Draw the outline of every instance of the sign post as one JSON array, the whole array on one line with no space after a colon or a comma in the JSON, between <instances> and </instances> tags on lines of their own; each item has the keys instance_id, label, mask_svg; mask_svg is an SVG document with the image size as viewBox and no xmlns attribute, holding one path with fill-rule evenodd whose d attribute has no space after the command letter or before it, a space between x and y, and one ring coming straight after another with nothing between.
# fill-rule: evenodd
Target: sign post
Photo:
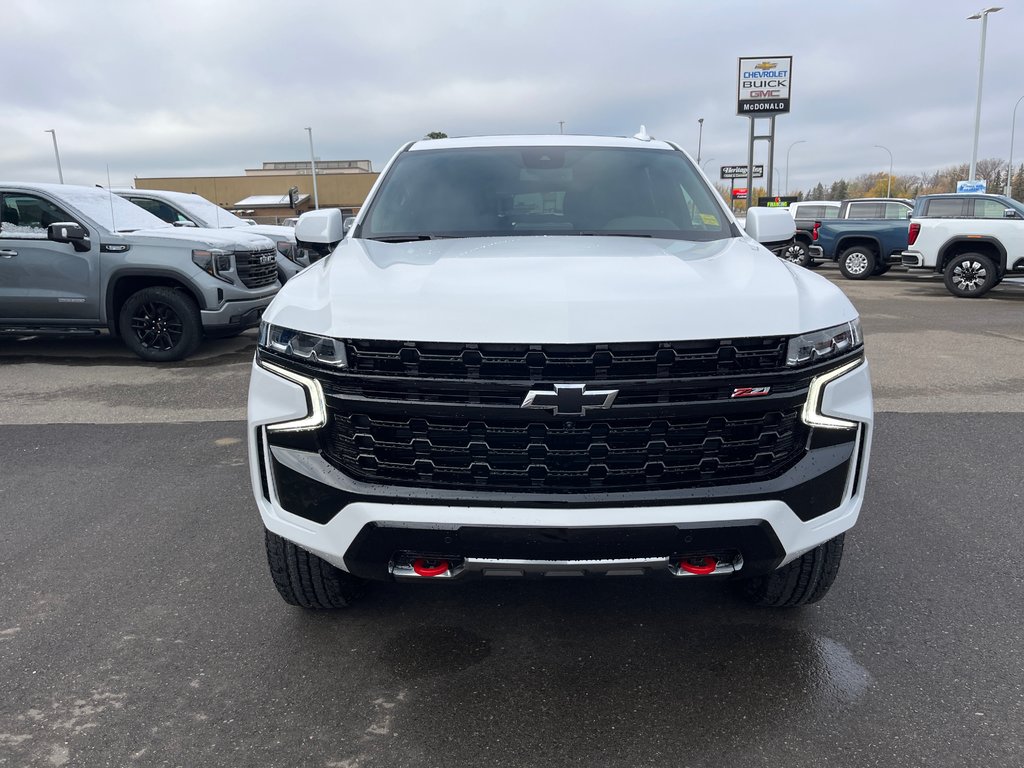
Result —
<instances>
[{"instance_id":1,"label":"sign post","mask_svg":"<svg viewBox=\"0 0 1024 768\"><path fill-rule=\"evenodd\" d=\"M767 180L767 193L772 193L775 137L775 117L780 114L787 114L790 110L792 56L771 56L740 58L738 68L737 115L749 117L750 123L748 146L747 189L753 188L754 142L758 140L768 140L769 150ZM762 135L756 135L756 122L758 118L769 118L769 133Z\"/></svg>"}]
</instances>

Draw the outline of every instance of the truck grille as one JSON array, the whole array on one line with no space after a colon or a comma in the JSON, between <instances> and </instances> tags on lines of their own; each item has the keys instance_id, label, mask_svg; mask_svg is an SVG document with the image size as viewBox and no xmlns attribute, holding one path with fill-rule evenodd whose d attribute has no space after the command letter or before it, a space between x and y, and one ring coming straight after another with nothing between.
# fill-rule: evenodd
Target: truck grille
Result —
<instances>
[{"instance_id":1,"label":"truck grille","mask_svg":"<svg viewBox=\"0 0 1024 768\"><path fill-rule=\"evenodd\" d=\"M236 271L243 284L249 288L259 288L271 285L277 280L276 249L271 248L257 251L235 251Z\"/></svg>"},{"instance_id":2,"label":"truck grille","mask_svg":"<svg viewBox=\"0 0 1024 768\"><path fill-rule=\"evenodd\" d=\"M705 416L614 417L610 413L568 421L555 417L545 419L512 411L514 415L473 418L427 415L374 414L365 410L332 411L320 437L324 457L350 477L367 482L450 489L553 492L653 490L763 480L779 475L803 455L808 433L795 408L741 414Z\"/></svg>"},{"instance_id":3,"label":"truck grille","mask_svg":"<svg viewBox=\"0 0 1024 768\"><path fill-rule=\"evenodd\" d=\"M532 381L593 382L615 379L646 379L781 370L785 367L786 339L779 337L680 342L653 342L573 345L483 344L350 340L345 343L349 365L352 372L371 375Z\"/></svg>"}]
</instances>

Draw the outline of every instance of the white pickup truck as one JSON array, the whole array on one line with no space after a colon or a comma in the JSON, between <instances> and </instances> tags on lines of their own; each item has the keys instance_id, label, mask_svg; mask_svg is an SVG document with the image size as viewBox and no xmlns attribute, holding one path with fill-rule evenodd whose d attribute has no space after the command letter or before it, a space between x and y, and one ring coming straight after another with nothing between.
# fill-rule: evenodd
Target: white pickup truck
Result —
<instances>
[{"instance_id":1,"label":"white pickup truck","mask_svg":"<svg viewBox=\"0 0 1024 768\"><path fill-rule=\"evenodd\" d=\"M983 296L1010 273L1024 271L1024 205L1006 196L970 194L938 194L918 197L912 216L908 238L908 249L902 253L902 264L912 269L927 269L943 274L946 288L956 297L974 298Z\"/></svg>"},{"instance_id":2,"label":"white pickup truck","mask_svg":"<svg viewBox=\"0 0 1024 768\"><path fill-rule=\"evenodd\" d=\"M673 143L638 137L508 136L416 141L398 151L349 228L338 210L306 212L295 229L298 241L340 245L286 284L264 317L250 381L248 433L252 487L264 526L270 572L284 601L306 608L344 607L366 580L435 581L472 577L649 575L685 581L695 578L733 580L755 604L783 607L813 602L826 595L839 567L845 532L855 524L864 496L873 416L870 383L857 312L839 289L818 275L772 256L761 244L792 239L795 223L784 210L751 209L743 231L690 157Z\"/></svg>"}]
</instances>

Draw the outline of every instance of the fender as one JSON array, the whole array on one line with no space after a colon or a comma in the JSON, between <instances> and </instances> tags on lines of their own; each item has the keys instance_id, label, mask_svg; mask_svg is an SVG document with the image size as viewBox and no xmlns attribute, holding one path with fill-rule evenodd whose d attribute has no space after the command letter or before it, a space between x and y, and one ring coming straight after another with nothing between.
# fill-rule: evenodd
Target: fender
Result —
<instances>
[{"instance_id":1,"label":"fender","mask_svg":"<svg viewBox=\"0 0 1024 768\"><path fill-rule=\"evenodd\" d=\"M884 258L889 254L884 254L879 241L876 236L857 234L841 236L836 243L833 260L838 261L841 253L848 248L864 242L872 243L875 251L879 258ZM851 245L847 245L852 241L857 241Z\"/></svg>"},{"instance_id":2,"label":"fender","mask_svg":"<svg viewBox=\"0 0 1024 768\"><path fill-rule=\"evenodd\" d=\"M1007 267L1007 252L1001 241L991 236L979 236L969 237L962 235L955 235L940 246L937 252L937 258L934 268L936 272L942 272L947 252L954 246L964 243L970 244L985 243L994 246L999 256L997 267L1001 273L1005 272Z\"/></svg>"},{"instance_id":3,"label":"fender","mask_svg":"<svg viewBox=\"0 0 1024 768\"><path fill-rule=\"evenodd\" d=\"M123 278L157 278L178 284L186 290L196 302L200 309L207 308L203 292L199 286L190 278L179 271L158 268L131 266L125 266L115 269L107 276L103 306L104 315L100 319L105 322L111 334L117 335L117 314L114 310L114 297L116 284Z\"/></svg>"}]
</instances>

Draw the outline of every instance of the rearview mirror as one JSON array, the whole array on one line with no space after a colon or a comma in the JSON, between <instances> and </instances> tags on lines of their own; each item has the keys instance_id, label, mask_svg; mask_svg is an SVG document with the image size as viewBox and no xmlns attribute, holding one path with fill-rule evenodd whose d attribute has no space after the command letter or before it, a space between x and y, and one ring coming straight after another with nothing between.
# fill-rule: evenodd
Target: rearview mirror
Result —
<instances>
[{"instance_id":1,"label":"rearview mirror","mask_svg":"<svg viewBox=\"0 0 1024 768\"><path fill-rule=\"evenodd\" d=\"M744 228L747 234L759 243L781 243L792 239L796 233L795 219L784 209L778 208L762 208L754 207L747 210Z\"/></svg>"},{"instance_id":2,"label":"rearview mirror","mask_svg":"<svg viewBox=\"0 0 1024 768\"><path fill-rule=\"evenodd\" d=\"M308 243L329 244L342 240L345 233L341 211L337 209L313 210L305 213L300 216L295 228L295 236L296 240Z\"/></svg>"},{"instance_id":3,"label":"rearview mirror","mask_svg":"<svg viewBox=\"0 0 1024 768\"><path fill-rule=\"evenodd\" d=\"M1008 209L1004 209L1004 215L1003 213L1004 218L1018 218L1018 214L1015 210L1011 208L1006 208Z\"/></svg>"},{"instance_id":4,"label":"rearview mirror","mask_svg":"<svg viewBox=\"0 0 1024 768\"><path fill-rule=\"evenodd\" d=\"M47 226L47 238L52 241L60 243L71 243L76 251L83 252L88 251L91 246L87 229L75 222L57 222Z\"/></svg>"}]
</instances>

